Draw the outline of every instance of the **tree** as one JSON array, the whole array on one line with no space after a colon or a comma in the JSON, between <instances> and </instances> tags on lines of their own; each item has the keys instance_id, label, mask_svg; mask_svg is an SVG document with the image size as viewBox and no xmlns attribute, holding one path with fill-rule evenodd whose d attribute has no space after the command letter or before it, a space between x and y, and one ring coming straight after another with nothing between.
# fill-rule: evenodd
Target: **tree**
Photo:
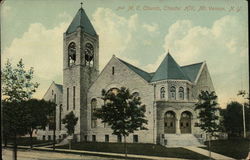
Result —
<instances>
[{"instance_id":1,"label":"tree","mask_svg":"<svg viewBox=\"0 0 250 160\"><path fill-rule=\"evenodd\" d=\"M147 120L145 118L145 105L141 105L141 98L137 95L133 94L131 95L128 88L122 87L116 92L102 90L102 97L101 97L104 101L105 104L94 114L96 117L101 119L103 123L107 123L111 128L113 130L113 134L119 136L123 136L124 138L125 157L127 157L126 137L131 133L135 133L133 132L139 130L144 130L148 129L143 124L147 124Z\"/></svg>"},{"instance_id":2,"label":"tree","mask_svg":"<svg viewBox=\"0 0 250 160\"><path fill-rule=\"evenodd\" d=\"M71 112L66 115L64 119L62 119L62 123L65 124L65 127L67 130L68 135L71 136L73 134L74 134L75 129L75 125L77 124L78 119L73 112L72 110ZM69 149L71 149L71 139L69 142Z\"/></svg>"},{"instance_id":3,"label":"tree","mask_svg":"<svg viewBox=\"0 0 250 160\"><path fill-rule=\"evenodd\" d=\"M26 71L23 63L21 59L18 63L16 68L13 68L12 65L8 59L2 71L2 92L3 98L5 101L14 102L14 101L19 102L21 101L30 99L34 92L35 92L39 85L37 82L32 82L34 71L32 67L28 70Z\"/></svg>"},{"instance_id":4,"label":"tree","mask_svg":"<svg viewBox=\"0 0 250 160\"><path fill-rule=\"evenodd\" d=\"M24 102L25 107L27 111L28 121L27 127L29 135L30 135L30 146L32 149L32 137L34 130L45 128L49 121L49 118L50 114L54 112L56 105L54 102L42 100L35 99L31 99L29 100Z\"/></svg>"},{"instance_id":5,"label":"tree","mask_svg":"<svg viewBox=\"0 0 250 160\"><path fill-rule=\"evenodd\" d=\"M210 150L211 146L210 142L211 138L211 136L216 136L216 134L221 128L219 124L219 114L220 108L217 107L218 103L215 101L217 101L217 97L214 91L210 92L206 91L201 91L201 92L198 97L198 101L195 106L195 110L198 110L199 112L198 118L200 121L197 125L208 135L209 139L209 156L211 159L211 152Z\"/></svg>"},{"instance_id":6,"label":"tree","mask_svg":"<svg viewBox=\"0 0 250 160\"><path fill-rule=\"evenodd\" d=\"M3 115L3 120L5 116L7 120L8 121L12 121L9 123L13 126L10 128L14 129L14 144L15 144L13 148L14 154L14 159L16 160L17 158L17 147L16 140L17 136L21 135L24 127L23 125L19 126L22 121L20 121L19 117L24 111L22 107L23 105L23 101L26 100L30 99L33 93L35 92L39 85L37 82L32 82L33 76L33 72L34 74L33 68L28 69L30 70L25 70L24 63L23 65L22 59L16 64L18 65L14 68L13 69L12 65L8 59L1 73L2 87L2 97L5 104L5 108L6 110ZM24 118L27 116L23 117Z\"/></svg>"},{"instance_id":7,"label":"tree","mask_svg":"<svg viewBox=\"0 0 250 160\"><path fill-rule=\"evenodd\" d=\"M243 131L242 112L242 105L240 103L236 102L232 102L228 104L226 109L224 110L223 115L223 123L226 130L230 137L231 136L240 136L242 131Z\"/></svg>"},{"instance_id":8,"label":"tree","mask_svg":"<svg viewBox=\"0 0 250 160\"><path fill-rule=\"evenodd\" d=\"M3 123L4 121L3 128L3 132L5 136L6 143L7 145L7 138L14 138L13 153L13 159L17 160L17 137L20 136L24 135L27 133L27 129L28 119L29 119L27 115L26 111L23 106L23 100L22 102L18 102L14 101L12 102L4 101L2 102L3 116Z\"/></svg>"}]
</instances>

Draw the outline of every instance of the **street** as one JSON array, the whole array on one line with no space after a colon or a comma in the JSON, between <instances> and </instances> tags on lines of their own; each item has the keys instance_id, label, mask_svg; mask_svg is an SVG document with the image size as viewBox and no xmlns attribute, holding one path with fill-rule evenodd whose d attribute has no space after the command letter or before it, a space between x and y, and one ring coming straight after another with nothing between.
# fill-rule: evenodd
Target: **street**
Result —
<instances>
[{"instance_id":1,"label":"street","mask_svg":"<svg viewBox=\"0 0 250 160\"><path fill-rule=\"evenodd\" d=\"M114 160L118 158L109 158L96 156L82 155L69 154L59 153L48 152L44 151L26 150L18 150L17 157L18 160L84 160L82 159L87 160ZM3 160L12 160L12 150L10 149L3 149Z\"/></svg>"}]
</instances>

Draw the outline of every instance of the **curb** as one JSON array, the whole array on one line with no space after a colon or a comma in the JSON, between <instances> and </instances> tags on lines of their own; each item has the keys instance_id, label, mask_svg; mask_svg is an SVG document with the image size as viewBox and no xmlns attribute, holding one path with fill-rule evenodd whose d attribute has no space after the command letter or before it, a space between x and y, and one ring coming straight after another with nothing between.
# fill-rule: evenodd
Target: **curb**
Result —
<instances>
[{"instance_id":1,"label":"curb","mask_svg":"<svg viewBox=\"0 0 250 160\"><path fill-rule=\"evenodd\" d=\"M52 148L38 147L33 147L32 151L33 150L41 151L54 152L68 154L85 155L95 156L106 157L113 158L124 159L126 155L119 153L100 152L88 151L74 150L60 149L56 149L55 152ZM146 160L189 160L187 159L179 158L161 157L154 156L140 155L128 154L127 157L127 159ZM30 149L29 147L23 146L19 146L18 149ZM10 148L12 147L7 147Z\"/></svg>"}]
</instances>

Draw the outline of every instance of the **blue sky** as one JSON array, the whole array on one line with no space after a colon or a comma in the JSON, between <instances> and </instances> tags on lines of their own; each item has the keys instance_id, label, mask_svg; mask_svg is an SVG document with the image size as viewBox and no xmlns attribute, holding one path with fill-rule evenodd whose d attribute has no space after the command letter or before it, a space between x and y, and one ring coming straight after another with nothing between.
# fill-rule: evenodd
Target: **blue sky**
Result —
<instances>
[{"instance_id":1,"label":"blue sky","mask_svg":"<svg viewBox=\"0 0 250 160\"><path fill-rule=\"evenodd\" d=\"M100 43L100 67L103 68L113 54L149 72L154 72L168 51L168 49L179 65L184 65L199 62L206 61L222 108L231 100L241 100L236 94L239 89L244 89L248 90L248 57L247 2L243 0L208 0L137 0L106 0L104 4L102 0L89 0L84 2L83 6L96 30L99 35ZM14 63L22 57L27 67L34 67L35 71L35 80L39 82L40 86L34 97L41 98L53 80L58 83L62 83L62 37L67 28L80 6L81 0L67 1L69 0L7 0L1 6L1 13L2 63L4 63L8 57Z\"/></svg>"}]
</instances>

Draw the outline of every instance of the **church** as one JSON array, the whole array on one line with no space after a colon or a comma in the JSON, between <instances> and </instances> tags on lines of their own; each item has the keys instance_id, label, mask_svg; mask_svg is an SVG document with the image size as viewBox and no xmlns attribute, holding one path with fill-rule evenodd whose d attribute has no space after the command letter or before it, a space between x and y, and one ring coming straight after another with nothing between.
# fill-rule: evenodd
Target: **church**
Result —
<instances>
[{"instance_id":1,"label":"church","mask_svg":"<svg viewBox=\"0 0 250 160\"><path fill-rule=\"evenodd\" d=\"M57 105L56 112L56 139L61 140L66 138L67 134L62 122L65 115L72 111L79 118L75 129L75 133L77 141L115 142L123 142L123 138L112 134L111 128L93 116L93 112L96 108L100 108L104 103L100 98L102 89L114 91L123 86L130 89L130 92L141 97L142 104L146 104L146 110L145 115L148 121L147 126L148 130L137 131L127 137L127 142L132 143L147 143L160 144L168 146L181 146L189 145L198 146L205 139L205 135L197 125L197 113L194 109L197 98L201 90L215 91L213 85L206 62L201 62L184 66L180 66L173 58L169 52L167 54L155 72L150 73L139 68L113 55L113 56L100 73L99 68L99 41L98 34L95 30L83 8L81 7L76 14L74 18L63 36L63 85L52 82L42 99L54 101ZM44 129L37 132L38 139L53 140L53 130L51 123Z\"/></svg>"}]
</instances>

